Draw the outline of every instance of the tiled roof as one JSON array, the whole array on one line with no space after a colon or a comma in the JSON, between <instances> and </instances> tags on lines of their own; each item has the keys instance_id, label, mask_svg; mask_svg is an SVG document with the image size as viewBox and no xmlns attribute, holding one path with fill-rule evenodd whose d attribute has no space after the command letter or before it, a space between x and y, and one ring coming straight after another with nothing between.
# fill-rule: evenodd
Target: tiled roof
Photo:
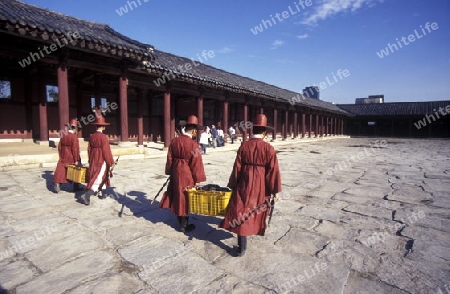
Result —
<instances>
[{"instance_id":1,"label":"tiled roof","mask_svg":"<svg viewBox=\"0 0 450 294\"><path fill-rule=\"evenodd\" d=\"M92 50L130 58L140 60L150 60L153 46L140 43L125 36L117 32L107 25L78 19L74 17L69 16L15 0L0 0L0 30L4 30L9 32L44 40L53 40L60 39L70 33L78 32L81 37L77 39L70 45Z\"/></svg>"},{"instance_id":2,"label":"tiled roof","mask_svg":"<svg viewBox=\"0 0 450 294\"><path fill-rule=\"evenodd\" d=\"M198 66L192 66L192 70L181 72L177 69L179 65L192 64L192 60L154 49L151 45L144 44L120 34L107 25L79 19L15 0L0 0L0 31L6 31L10 33L42 40L55 40L69 33L78 32L81 37L73 41L71 46L90 50L94 53L99 52L121 57L125 57L141 61L151 61L143 63L142 68L155 74L161 75L169 71L174 71L177 80L183 80L193 83L198 83L214 88L224 89L233 92L239 92L254 96L290 102L293 97L297 97L295 104L313 109L348 115L345 111L328 102L305 97L298 93L284 89L219 69L197 62Z\"/></svg>"},{"instance_id":3,"label":"tiled roof","mask_svg":"<svg viewBox=\"0 0 450 294\"><path fill-rule=\"evenodd\" d=\"M232 89L241 90L245 90L255 94L259 94L288 102L292 101L298 105L347 115L347 113L331 103L302 96L298 93L284 89L258 81L219 69L194 60L196 65L195 67L192 60L187 58L178 56L155 49L154 54L155 58L154 63L149 67L158 69L171 70L179 79L190 79L195 78L200 80ZM180 65L183 66L186 64L190 64L192 68L188 71L181 72L177 69ZM296 100L291 99L298 96Z\"/></svg>"},{"instance_id":4,"label":"tiled roof","mask_svg":"<svg viewBox=\"0 0 450 294\"><path fill-rule=\"evenodd\" d=\"M450 101L430 101L428 102L402 102L363 104L338 104L337 106L342 109L354 115L359 116L372 116L405 115L422 115L434 113L439 110L440 107L445 109L445 107L450 105Z\"/></svg>"}]
</instances>

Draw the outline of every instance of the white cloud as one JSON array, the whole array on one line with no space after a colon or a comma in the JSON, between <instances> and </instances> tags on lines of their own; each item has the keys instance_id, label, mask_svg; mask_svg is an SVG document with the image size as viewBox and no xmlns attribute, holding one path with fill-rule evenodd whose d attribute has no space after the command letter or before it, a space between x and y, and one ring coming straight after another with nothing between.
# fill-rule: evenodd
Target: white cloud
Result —
<instances>
[{"instance_id":1,"label":"white cloud","mask_svg":"<svg viewBox=\"0 0 450 294\"><path fill-rule=\"evenodd\" d=\"M258 56L251 54L249 54L248 57L251 58L255 58Z\"/></svg>"},{"instance_id":2,"label":"white cloud","mask_svg":"<svg viewBox=\"0 0 450 294\"><path fill-rule=\"evenodd\" d=\"M230 53L234 51L235 50L227 46L224 47L216 52L224 54Z\"/></svg>"},{"instance_id":3,"label":"white cloud","mask_svg":"<svg viewBox=\"0 0 450 294\"><path fill-rule=\"evenodd\" d=\"M285 42L281 40L276 40L272 43L271 48L271 49L275 49L285 44Z\"/></svg>"},{"instance_id":4,"label":"white cloud","mask_svg":"<svg viewBox=\"0 0 450 294\"><path fill-rule=\"evenodd\" d=\"M316 24L318 21L323 20L329 17L339 13L349 11L353 12L365 6L372 7L374 6L374 2L382 2L385 0L324 0L323 4L322 4L316 8L315 12L302 21L301 23L309 25Z\"/></svg>"},{"instance_id":5,"label":"white cloud","mask_svg":"<svg viewBox=\"0 0 450 294\"><path fill-rule=\"evenodd\" d=\"M298 35L297 38L299 39L303 39L308 38L308 34L304 34L302 35Z\"/></svg>"}]
</instances>

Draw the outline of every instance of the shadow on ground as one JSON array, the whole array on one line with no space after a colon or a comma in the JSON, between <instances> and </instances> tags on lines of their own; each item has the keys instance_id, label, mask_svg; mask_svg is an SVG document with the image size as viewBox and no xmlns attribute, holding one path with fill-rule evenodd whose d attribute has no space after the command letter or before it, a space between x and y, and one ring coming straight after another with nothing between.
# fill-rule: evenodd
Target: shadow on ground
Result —
<instances>
[{"instance_id":1,"label":"shadow on ground","mask_svg":"<svg viewBox=\"0 0 450 294\"><path fill-rule=\"evenodd\" d=\"M152 205L151 200L146 197L146 193L139 191L129 191L125 196L115 191L112 187L108 187L105 192L107 196L117 201L121 206L118 217L123 217L122 216L126 207L137 217L141 217L155 224L158 223L163 223L175 230L178 230L178 222L176 216L167 209L159 209L159 201L155 201ZM233 234L217 228L222 218L211 216L197 215L191 214L189 218L189 223L195 224L196 229L186 234L189 238L189 240L195 239L207 241L228 252L232 249L221 241L233 237ZM127 196L133 197L133 199Z\"/></svg>"}]
</instances>

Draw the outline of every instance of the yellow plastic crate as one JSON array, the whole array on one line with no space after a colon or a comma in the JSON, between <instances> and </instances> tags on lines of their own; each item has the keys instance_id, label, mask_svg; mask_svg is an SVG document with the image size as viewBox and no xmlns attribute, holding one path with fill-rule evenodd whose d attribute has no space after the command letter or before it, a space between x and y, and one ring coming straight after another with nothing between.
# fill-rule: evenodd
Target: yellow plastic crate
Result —
<instances>
[{"instance_id":1,"label":"yellow plastic crate","mask_svg":"<svg viewBox=\"0 0 450 294\"><path fill-rule=\"evenodd\" d=\"M89 179L89 169L86 167L79 167L75 165L69 165L67 168L66 179L73 182L78 183L87 183Z\"/></svg>"},{"instance_id":2,"label":"yellow plastic crate","mask_svg":"<svg viewBox=\"0 0 450 294\"><path fill-rule=\"evenodd\" d=\"M232 194L231 191L222 192L224 191L207 191L197 190L194 188L184 191L187 193L189 205L189 209L190 213L206 215L213 216L224 216L227 207Z\"/></svg>"}]
</instances>

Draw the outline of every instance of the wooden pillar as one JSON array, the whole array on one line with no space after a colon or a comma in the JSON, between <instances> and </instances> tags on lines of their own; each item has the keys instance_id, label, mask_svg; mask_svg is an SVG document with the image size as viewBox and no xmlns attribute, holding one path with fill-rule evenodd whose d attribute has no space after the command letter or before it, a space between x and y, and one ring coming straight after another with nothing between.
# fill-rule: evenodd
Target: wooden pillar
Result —
<instances>
[{"instance_id":1,"label":"wooden pillar","mask_svg":"<svg viewBox=\"0 0 450 294\"><path fill-rule=\"evenodd\" d=\"M344 135L344 120L342 117L341 122L341 135Z\"/></svg>"},{"instance_id":2,"label":"wooden pillar","mask_svg":"<svg viewBox=\"0 0 450 294\"><path fill-rule=\"evenodd\" d=\"M329 124L329 128L328 132L329 136L332 136L333 130L333 118L331 117L329 117L329 122L328 122Z\"/></svg>"},{"instance_id":3,"label":"wooden pillar","mask_svg":"<svg viewBox=\"0 0 450 294\"><path fill-rule=\"evenodd\" d=\"M313 115L311 114L309 114L309 138L311 138L312 134L312 129Z\"/></svg>"},{"instance_id":4,"label":"wooden pillar","mask_svg":"<svg viewBox=\"0 0 450 294\"><path fill-rule=\"evenodd\" d=\"M172 141L175 137L175 121L177 110L177 105L175 97L175 95L171 95L171 99L170 116L170 141ZM201 125L203 124L199 122L200 126ZM199 137L196 139L199 140Z\"/></svg>"},{"instance_id":5,"label":"wooden pillar","mask_svg":"<svg viewBox=\"0 0 450 294\"><path fill-rule=\"evenodd\" d=\"M260 114L264 114L264 108L262 105L260 108Z\"/></svg>"},{"instance_id":6,"label":"wooden pillar","mask_svg":"<svg viewBox=\"0 0 450 294\"><path fill-rule=\"evenodd\" d=\"M244 143L247 139L247 137L248 131L246 125L247 127L248 117L248 105L246 101L244 104L243 114L244 116L244 124L243 133L242 131L243 136L242 140Z\"/></svg>"},{"instance_id":7,"label":"wooden pillar","mask_svg":"<svg viewBox=\"0 0 450 294\"><path fill-rule=\"evenodd\" d=\"M33 111L32 107L33 97L33 85L34 87L33 79L31 75L27 75L25 82L25 92L26 122L26 130L24 130L24 135L26 139L32 138L33 132Z\"/></svg>"},{"instance_id":8,"label":"wooden pillar","mask_svg":"<svg viewBox=\"0 0 450 294\"><path fill-rule=\"evenodd\" d=\"M83 102L82 96L83 84L81 80L78 80L76 86L76 110L76 115L79 120L82 117L83 111L82 105L83 106L82 100ZM83 129L82 129L77 132L79 138L83 138L84 137L83 133ZM81 125L82 128L86 126L85 125ZM82 123L81 121L80 124Z\"/></svg>"},{"instance_id":9,"label":"wooden pillar","mask_svg":"<svg viewBox=\"0 0 450 294\"><path fill-rule=\"evenodd\" d=\"M136 91L138 106L137 122L138 138L138 146L143 146L143 139L144 135L143 126L144 128L143 119L143 112L144 114L143 108L144 104L143 93L142 89L136 87L135 91Z\"/></svg>"},{"instance_id":10,"label":"wooden pillar","mask_svg":"<svg viewBox=\"0 0 450 294\"><path fill-rule=\"evenodd\" d=\"M325 136L328 136L329 132L329 119L326 115L325 117Z\"/></svg>"},{"instance_id":11,"label":"wooden pillar","mask_svg":"<svg viewBox=\"0 0 450 294\"><path fill-rule=\"evenodd\" d=\"M331 119L331 135L334 136L335 136L335 127L336 127L335 123L335 119L333 116Z\"/></svg>"},{"instance_id":12,"label":"wooden pillar","mask_svg":"<svg viewBox=\"0 0 450 294\"><path fill-rule=\"evenodd\" d=\"M200 125L203 125L203 112L204 114L203 105L203 99L202 95L197 98L197 115L199 122Z\"/></svg>"},{"instance_id":13,"label":"wooden pillar","mask_svg":"<svg viewBox=\"0 0 450 294\"><path fill-rule=\"evenodd\" d=\"M274 123L273 127L274 127L272 135L272 140L274 141L276 140L277 128L277 110L278 109L274 108L273 117L274 120L273 125Z\"/></svg>"},{"instance_id":14,"label":"wooden pillar","mask_svg":"<svg viewBox=\"0 0 450 294\"><path fill-rule=\"evenodd\" d=\"M127 94L128 80L125 73L123 73L119 78L119 96L120 112L121 134L121 142L125 142L129 141L128 126L128 98Z\"/></svg>"},{"instance_id":15,"label":"wooden pillar","mask_svg":"<svg viewBox=\"0 0 450 294\"><path fill-rule=\"evenodd\" d=\"M171 103L171 96L170 92L166 91L164 94L164 119L163 117L164 125L164 147L169 147L170 143L170 117L171 111L170 113Z\"/></svg>"},{"instance_id":16,"label":"wooden pillar","mask_svg":"<svg viewBox=\"0 0 450 294\"><path fill-rule=\"evenodd\" d=\"M323 137L324 135L324 117L323 114L320 118L320 126L321 124L320 131L320 136Z\"/></svg>"},{"instance_id":17,"label":"wooden pillar","mask_svg":"<svg viewBox=\"0 0 450 294\"><path fill-rule=\"evenodd\" d=\"M58 93L59 91L58 98L59 124L59 130L64 130L67 126L65 125L69 123L69 105L68 82L68 77L67 68L65 62L61 62L58 66L57 71Z\"/></svg>"},{"instance_id":18,"label":"wooden pillar","mask_svg":"<svg viewBox=\"0 0 450 294\"><path fill-rule=\"evenodd\" d=\"M294 137L297 138L298 136L298 115L297 111L294 111L294 115L293 120L294 120L293 125L294 123L294 128L293 133L294 131Z\"/></svg>"},{"instance_id":19,"label":"wooden pillar","mask_svg":"<svg viewBox=\"0 0 450 294\"><path fill-rule=\"evenodd\" d=\"M302 138L306 137L305 136L306 130L306 114L304 113L302 113Z\"/></svg>"},{"instance_id":20,"label":"wooden pillar","mask_svg":"<svg viewBox=\"0 0 450 294\"><path fill-rule=\"evenodd\" d=\"M286 140L288 135L289 121L289 112L290 111L286 110L285 111L284 129L283 140Z\"/></svg>"},{"instance_id":21,"label":"wooden pillar","mask_svg":"<svg viewBox=\"0 0 450 294\"><path fill-rule=\"evenodd\" d=\"M39 132L40 134L39 141L44 142L49 141L48 127L47 106L46 85L46 81L45 74L43 70L40 70L39 73L38 89L39 93Z\"/></svg>"},{"instance_id":22,"label":"wooden pillar","mask_svg":"<svg viewBox=\"0 0 450 294\"><path fill-rule=\"evenodd\" d=\"M316 138L319 137L319 114L314 115L316 116L315 123L315 136Z\"/></svg>"},{"instance_id":23,"label":"wooden pillar","mask_svg":"<svg viewBox=\"0 0 450 294\"><path fill-rule=\"evenodd\" d=\"M229 111L228 110L229 103L226 99L223 103L223 124L222 128L224 133L224 137L227 138L228 130L229 126L228 125L229 116L228 118Z\"/></svg>"}]
</instances>

